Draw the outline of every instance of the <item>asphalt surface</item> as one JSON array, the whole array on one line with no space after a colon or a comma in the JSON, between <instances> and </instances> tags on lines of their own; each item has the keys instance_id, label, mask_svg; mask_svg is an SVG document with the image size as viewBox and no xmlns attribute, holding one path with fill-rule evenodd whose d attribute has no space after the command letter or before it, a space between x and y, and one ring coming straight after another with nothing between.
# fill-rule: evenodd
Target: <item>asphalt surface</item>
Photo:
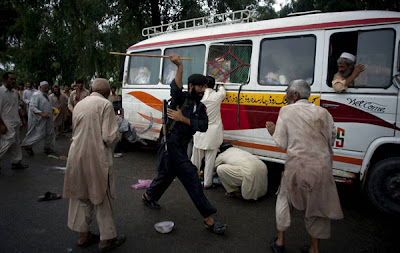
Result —
<instances>
[{"instance_id":1,"label":"asphalt surface","mask_svg":"<svg viewBox=\"0 0 400 253\"><path fill-rule=\"evenodd\" d=\"M222 187L206 190L205 194L218 211L216 218L228 224L228 231L222 236L213 234L204 229L202 218L195 208L179 180L175 180L159 202L162 207L160 211L150 210L141 203L140 198L144 191L131 189L131 185L137 183L138 179L152 179L156 174L155 164L157 151L155 147L129 147L124 150L123 157L114 159L114 167L117 195L115 203L115 222L119 233L127 236L126 242L112 252L270 252L269 240L276 235L275 216L275 195L279 182L279 176L283 166L274 164L267 164L269 169L269 190L267 196L257 201L246 201L228 198L224 195L225 191ZM37 197L48 191L62 194L64 173L66 161L47 157L42 151L42 143L33 148L36 154L31 157L23 152L23 162L31 166L24 170L11 170L10 157L6 157L1 163L0 186L0 252L97 252L97 244L82 249L75 245L79 234L68 229L67 224L68 200L63 199L38 203ZM400 252L400 220L384 215L375 210L364 198L356 186L338 185L339 192L345 219L332 222L332 239L320 241L321 252L331 253L342 252ZM292 225L287 232L286 241L286 253L299 252L299 248L308 243L309 238L305 229L301 212L292 211ZM174 221L175 228L170 234L161 234L155 231L153 225L161 221ZM57 137L56 148L58 155L67 155L69 147L69 137ZM94 216L92 227L94 232L99 232Z\"/></svg>"}]
</instances>

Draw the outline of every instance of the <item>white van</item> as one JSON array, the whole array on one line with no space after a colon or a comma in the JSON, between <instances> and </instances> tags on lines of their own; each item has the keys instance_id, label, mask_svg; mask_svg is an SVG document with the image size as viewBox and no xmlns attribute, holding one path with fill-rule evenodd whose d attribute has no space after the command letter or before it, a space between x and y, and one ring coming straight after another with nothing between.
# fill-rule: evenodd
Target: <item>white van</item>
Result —
<instances>
[{"instance_id":1,"label":"white van","mask_svg":"<svg viewBox=\"0 0 400 253\"><path fill-rule=\"evenodd\" d=\"M230 13L229 19L223 16L195 19L157 27L145 28L143 34L150 37L128 48L127 53L132 54L165 55L177 54L194 59L184 61L184 80L194 72L214 76L218 82L225 84L227 95L221 107L224 129L224 139L268 161L284 163L286 153L277 147L265 128L265 121L276 122L280 108L286 104L284 97L288 82L297 79L304 79L312 86L310 101L327 109L333 116L337 130L337 137L334 148L333 171L336 180L346 183L361 182L373 204L384 212L400 214L400 111L399 94L400 80L399 76L400 64L399 50L400 28L400 13L385 11L359 11L335 13L318 13L254 22L246 11ZM174 78L175 66L167 58L126 56L122 92L125 117L137 128L147 127L152 114L155 123L143 138L156 141L160 138L162 100L170 98L169 83ZM355 87L347 89L346 93L338 94L333 90L331 82L337 70L337 60L343 51L357 56L356 62L366 64L366 70L357 78Z\"/></svg>"}]
</instances>

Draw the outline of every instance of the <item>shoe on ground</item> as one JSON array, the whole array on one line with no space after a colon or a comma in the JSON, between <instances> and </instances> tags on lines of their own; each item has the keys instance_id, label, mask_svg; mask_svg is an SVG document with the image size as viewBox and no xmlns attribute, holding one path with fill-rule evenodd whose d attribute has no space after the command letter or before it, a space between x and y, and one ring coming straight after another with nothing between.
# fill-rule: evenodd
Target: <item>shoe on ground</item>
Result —
<instances>
[{"instance_id":1,"label":"shoe on ground","mask_svg":"<svg viewBox=\"0 0 400 253\"><path fill-rule=\"evenodd\" d=\"M25 169L29 167L28 165L23 164L20 162L18 163L12 163L11 165L11 169Z\"/></svg>"},{"instance_id":2,"label":"shoe on ground","mask_svg":"<svg viewBox=\"0 0 400 253\"><path fill-rule=\"evenodd\" d=\"M78 246L83 247L87 246L93 243L98 243L100 240L100 236L89 231L89 232L80 233L77 244Z\"/></svg>"},{"instance_id":3,"label":"shoe on ground","mask_svg":"<svg viewBox=\"0 0 400 253\"><path fill-rule=\"evenodd\" d=\"M126 238L124 235L123 235L116 237L112 239L106 240L101 240L98 245L100 253L101 252L105 252L112 249L117 247L121 245L121 244L125 242Z\"/></svg>"},{"instance_id":4,"label":"shoe on ground","mask_svg":"<svg viewBox=\"0 0 400 253\"><path fill-rule=\"evenodd\" d=\"M272 249L274 253L281 253L285 252L285 246L283 245L280 246L276 244L276 242L278 238L275 237L274 239L273 237L270 243L271 249Z\"/></svg>"},{"instance_id":5,"label":"shoe on ground","mask_svg":"<svg viewBox=\"0 0 400 253\"><path fill-rule=\"evenodd\" d=\"M215 233L216 234L224 234L224 233L227 229L227 225L220 222L216 220L215 219L213 225L209 225L204 222L205 228L211 232Z\"/></svg>"},{"instance_id":6,"label":"shoe on ground","mask_svg":"<svg viewBox=\"0 0 400 253\"><path fill-rule=\"evenodd\" d=\"M24 149L28 155L33 156L34 154L32 147L24 147Z\"/></svg>"},{"instance_id":7,"label":"shoe on ground","mask_svg":"<svg viewBox=\"0 0 400 253\"><path fill-rule=\"evenodd\" d=\"M122 157L122 153L114 153L114 158L121 158Z\"/></svg>"},{"instance_id":8,"label":"shoe on ground","mask_svg":"<svg viewBox=\"0 0 400 253\"><path fill-rule=\"evenodd\" d=\"M148 207L152 209L159 210L161 207L157 202L152 200L148 200L145 195L144 193L142 196L142 202Z\"/></svg>"}]
</instances>

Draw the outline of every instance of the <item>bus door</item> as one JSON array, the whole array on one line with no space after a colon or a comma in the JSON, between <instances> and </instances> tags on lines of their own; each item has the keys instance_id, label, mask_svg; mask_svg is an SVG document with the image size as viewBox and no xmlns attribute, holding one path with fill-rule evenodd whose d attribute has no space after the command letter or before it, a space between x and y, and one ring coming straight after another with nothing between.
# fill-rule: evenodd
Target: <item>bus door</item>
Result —
<instances>
[{"instance_id":1,"label":"bus door","mask_svg":"<svg viewBox=\"0 0 400 253\"><path fill-rule=\"evenodd\" d=\"M398 72L394 66L394 57L396 41L396 30L389 26L373 27L361 27L326 31L325 38L325 53L326 65L323 76L327 78L322 87L321 106L327 109L333 116L337 130L337 136L334 147L334 168L357 173L359 172L365 152L373 140L386 136L394 136L395 130L398 90L392 83L393 72ZM336 93L332 87L332 80L338 71L337 60L344 51L356 56L356 64L364 64L366 68L355 80L354 86L349 88L343 93Z\"/></svg>"}]
</instances>

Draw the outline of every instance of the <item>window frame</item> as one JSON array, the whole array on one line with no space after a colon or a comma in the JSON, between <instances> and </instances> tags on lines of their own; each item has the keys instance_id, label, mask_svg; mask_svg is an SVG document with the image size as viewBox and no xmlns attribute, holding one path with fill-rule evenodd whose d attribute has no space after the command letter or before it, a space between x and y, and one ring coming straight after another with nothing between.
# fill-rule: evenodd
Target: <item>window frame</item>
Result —
<instances>
[{"instance_id":1,"label":"window frame","mask_svg":"<svg viewBox=\"0 0 400 253\"><path fill-rule=\"evenodd\" d=\"M130 83L131 66L134 56L129 56L128 66L127 81L127 85L138 85L142 86L147 85L157 85L160 81L160 75L161 65L160 67L161 62L161 58L159 58L160 62L159 63L159 72L157 75L158 82L154 83L151 82L143 84L137 83ZM160 52L159 56L163 55L163 52L162 48L158 48L156 49L152 49L141 51L128 52L130 53L128 54L148 54L149 52L158 51Z\"/></svg>"}]
</instances>

